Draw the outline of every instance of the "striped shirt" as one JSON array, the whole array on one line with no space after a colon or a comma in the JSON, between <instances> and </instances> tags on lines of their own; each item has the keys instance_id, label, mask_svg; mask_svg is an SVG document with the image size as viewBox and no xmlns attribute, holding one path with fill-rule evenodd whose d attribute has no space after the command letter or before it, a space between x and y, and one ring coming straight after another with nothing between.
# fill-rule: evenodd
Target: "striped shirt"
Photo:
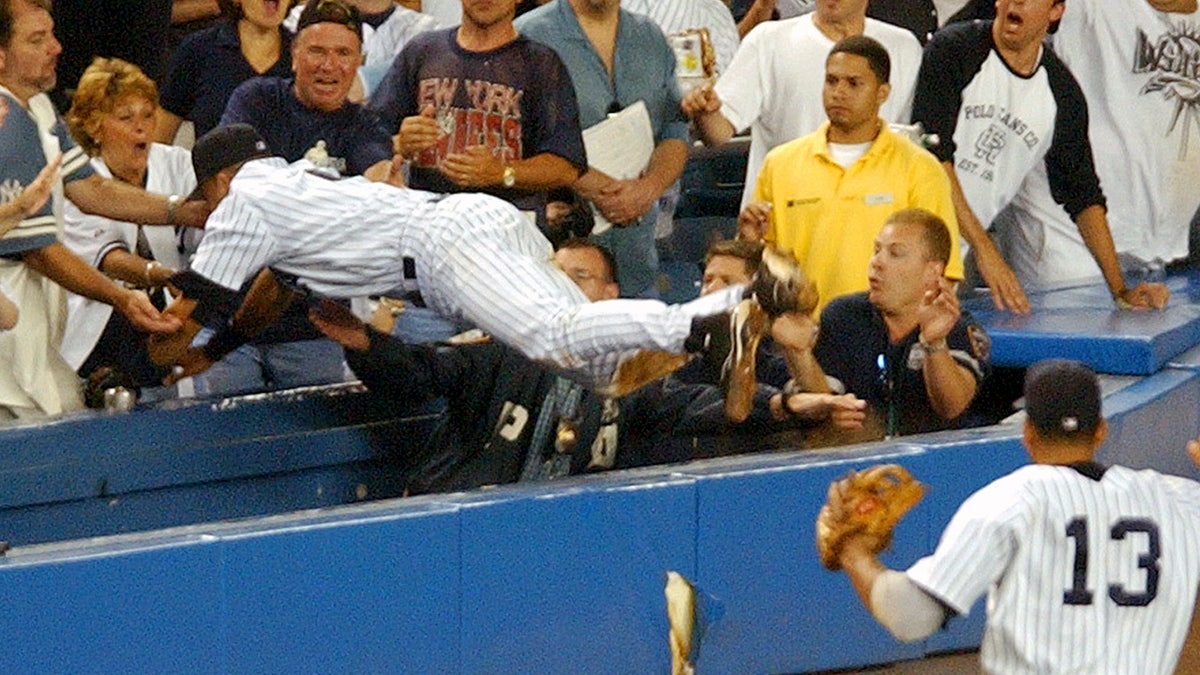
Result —
<instances>
[{"instance_id":1,"label":"striped shirt","mask_svg":"<svg viewBox=\"0 0 1200 675\"><path fill-rule=\"evenodd\" d=\"M988 619L981 651L982 668L988 673L1171 673L1187 632L1200 577L1200 484L1146 470L1084 464L1071 466L1035 465L1024 467L985 486L965 501L947 527L935 553L915 563L906 573L913 581L958 613L966 613L976 598L987 592Z\"/></svg>"}]
</instances>

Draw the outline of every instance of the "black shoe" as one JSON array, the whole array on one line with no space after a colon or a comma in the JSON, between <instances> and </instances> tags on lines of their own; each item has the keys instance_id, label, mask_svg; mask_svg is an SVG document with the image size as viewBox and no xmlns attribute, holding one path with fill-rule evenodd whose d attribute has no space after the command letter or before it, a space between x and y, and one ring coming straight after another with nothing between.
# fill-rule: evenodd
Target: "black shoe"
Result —
<instances>
[{"instance_id":1,"label":"black shoe","mask_svg":"<svg viewBox=\"0 0 1200 675\"><path fill-rule=\"evenodd\" d=\"M769 317L773 318L788 312L811 313L818 303L818 295L815 286L800 269L792 256L768 246L764 248L762 259L754 279L749 288L747 297L753 298Z\"/></svg>"},{"instance_id":2,"label":"black shoe","mask_svg":"<svg viewBox=\"0 0 1200 675\"><path fill-rule=\"evenodd\" d=\"M725 362L730 351L731 342L730 335L730 312L722 312L718 314L693 319L691 332L684 344L685 351L698 355L700 359L701 381L716 384L720 383Z\"/></svg>"}]
</instances>

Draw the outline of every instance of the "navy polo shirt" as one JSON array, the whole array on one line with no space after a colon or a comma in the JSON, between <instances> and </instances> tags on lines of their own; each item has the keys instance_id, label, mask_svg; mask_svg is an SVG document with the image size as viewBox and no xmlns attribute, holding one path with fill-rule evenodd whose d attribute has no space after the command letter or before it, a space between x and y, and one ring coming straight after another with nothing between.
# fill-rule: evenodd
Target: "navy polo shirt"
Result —
<instances>
[{"instance_id":1,"label":"navy polo shirt","mask_svg":"<svg viewBox=\"0 0 1200 675\"><path fill-rule=\"evenodd\" d=\"M331 164L343 175L360 175L374 163L392 158L392 138L374 113L357 104L347 103L339 110L328 112L306 107L295 95L294 78L258 77L244 82L235 90L219 124L246 123L255 127L273 153L291 162L301 159L319 141L324 141Z\"/></svg>"},{"instance_id":2,"label":"navy polo shirt","mask_svg":"<svg viewBox=\"0 0 1200 675\"><path fill-rule=\"evenodd\" d=\"M227 22L193 33L186 38L176 52L160 89L160 104L165 110L194 123L197 138L217 125L232 93L243 82L258 75L288 77L291 73L291 34L281 28L282 44L278 61L264 73L257 73L241 52L236 22Z\"/></svg>"}]
</instances>

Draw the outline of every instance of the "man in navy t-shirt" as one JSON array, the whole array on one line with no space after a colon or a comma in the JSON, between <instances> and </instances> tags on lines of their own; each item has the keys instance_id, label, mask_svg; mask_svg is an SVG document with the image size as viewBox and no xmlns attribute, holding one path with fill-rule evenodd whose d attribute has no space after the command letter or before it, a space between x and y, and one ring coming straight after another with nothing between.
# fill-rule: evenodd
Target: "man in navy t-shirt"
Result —
<instances>
[{"instance_id":1,"label":"man in navy t-shirt","mask_svg":"<svg viewBox=\"0 0 1200 675\"><path fill-rule=\"evenodd\" d=\"M240 85L230 99L219 124L247 123L255 127L274 153L290 161L308 158L321 167L335 169L340 175L360 175L373 165L392 159L392 142L390 134L380 123L375 114L347 99L362 59L362 29L357 10L342 2L311 3L303 10L292 47L292 78L274 77L253 78Z\"/></svg>"},{"instance_id":2,"label":"man in navy t-shirt","mask_svg":"<svg viewBox=\"0 0 1200 675\"><path fill-rule=\"evenodd\" d=\"M480 9L465 3L461 27L424 33L405 46L368 104L382 119L389 131L399 131L398 150L411 161L410 186L437 192L484 192L500 197L535 215L540 226L545 224L544 212L548 190L570 186L587 167L575 92L565 66L553 50L519 35L514 27L515 0Z\"/></svg>"}]
</instances>

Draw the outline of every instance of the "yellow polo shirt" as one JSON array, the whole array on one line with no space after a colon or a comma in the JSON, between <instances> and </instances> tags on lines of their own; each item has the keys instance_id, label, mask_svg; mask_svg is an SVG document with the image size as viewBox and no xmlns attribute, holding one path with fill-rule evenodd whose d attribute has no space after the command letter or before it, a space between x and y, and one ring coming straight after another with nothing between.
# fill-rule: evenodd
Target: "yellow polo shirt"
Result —
<instances>
[{"instance_id":1,"label":"yellow polo shirt","mask_svg":"<svg viewBox=\"0 0 1200 675\"><path fill-rule=\"evenodd\" d=\"M888 216L902 209L922 207L940 216L950 228L952 251L945 275L956 280L963 277L963 266L949 180L941 164L931 153L889 130L885 124L868 151L847 169L836 163L827 150L828 121L815 132L772 149L766 157L756 185L754 200L773 204L765 241L793 254L804 271L814 280L820 295L819 311L836 296L868 290L868 269L875 238Z\"/></svg>"}]
</instances>

